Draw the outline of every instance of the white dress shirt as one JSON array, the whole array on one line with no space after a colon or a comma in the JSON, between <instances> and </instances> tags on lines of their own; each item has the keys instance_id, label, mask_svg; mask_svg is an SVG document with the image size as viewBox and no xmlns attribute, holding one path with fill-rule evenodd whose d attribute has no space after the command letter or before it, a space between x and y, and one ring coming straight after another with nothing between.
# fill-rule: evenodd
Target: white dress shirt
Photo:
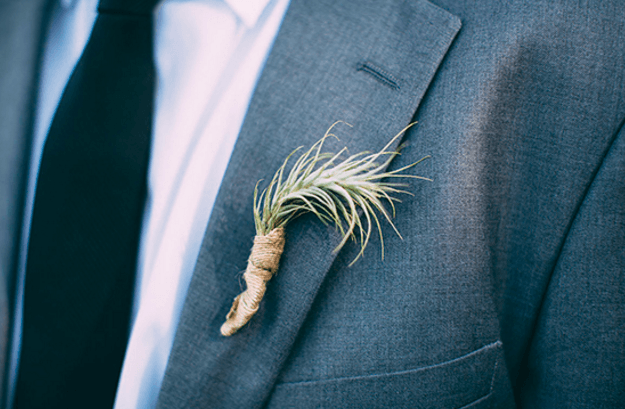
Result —
<instances>
[{"instance_id":1,"label":"white dress shirt","mask_svg":"<svg viewBox=\"0 0 625 409\"><path fill-rule=\"evenodd\" d=\"M155 406L182 307L208 220L223 176L258 78L290 0L165 0L155 11L154 37L157 78L154 123L148 179L148 192L142 230L130 336L115 402L115 409L151 408ZM96 16L97 0L61 0L55 7L45 46L36 117L21 254L13 350L11 355L10 400L13 394L19 361L25 267L31 214L41 153L50 124L63 90L88 39Z\"/></svg>"}]
</instances>

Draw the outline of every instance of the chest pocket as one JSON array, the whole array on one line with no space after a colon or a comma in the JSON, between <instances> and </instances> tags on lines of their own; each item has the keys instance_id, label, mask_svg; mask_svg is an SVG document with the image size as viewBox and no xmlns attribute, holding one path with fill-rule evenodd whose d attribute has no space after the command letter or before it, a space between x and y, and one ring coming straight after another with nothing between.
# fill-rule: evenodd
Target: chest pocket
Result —
<instances>
[{"instance_id":1,"label":"chest pocket","mask_svg":"<svg viewBox=\"0 0 625 409\"><path fill-rule=\"evenodd\" d=\"M482 403L486 404L493 388L496 367L502 358L501 342L497 341L458 358L435 365L398 372L363 376L291 383L277 384L268 404L267 408L398 408L479 408Z\"/></svg>"}]
</instances>

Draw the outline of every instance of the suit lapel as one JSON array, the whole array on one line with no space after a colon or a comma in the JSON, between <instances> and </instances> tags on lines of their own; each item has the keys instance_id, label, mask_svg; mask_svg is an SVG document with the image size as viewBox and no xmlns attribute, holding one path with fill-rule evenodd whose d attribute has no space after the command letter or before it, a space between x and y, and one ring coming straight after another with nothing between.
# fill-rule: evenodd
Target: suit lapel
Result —
<instances>
[{"instance_id":1,"label":"suit lapel","mask_svg":"<svg viewBox=\"0 0 625 409\"><path fill-rule=\"evenodd\" d=\"M346 145L351 153L378 150L410 121L434 74L460 26L457 18L427 2L378 1L292 0L255 92L212 213L185 303L159 398L158 408L217 407L260 407L268 396L320 286L335 257L333 250L339 240L338 233L309 216L302 217L287 227L287 240L279 272L271 281L259 311L249 324L232 337L221 337L219 330L235 296L241 291L241 278L255 233L252 215L252 193L257 180L270 179L288 153L299 146L310 147L336 119L353 124L353 128L340 126L336 129L341 141L328 141L327 149L332 152Z\"/></svg>"},{"instance_id":2,"label":"suit lapel","mask_svg":"<svg viewBox=\"0 0 625 409\"><path fill-rule=\"evenodd\" d=\"M13 0L0 3L0 50L3 54L0 63L0 137L0 195L3 199L0 203L0 213L9 217L0 219L0 271L8 275L14 268L14 260L16 249L8 243L20 243L16 236L21 226L26 173L32 136L38 71L43 35L49 13L49 1L43 0L24 2Z\"/></svg>"},{"instance_id":3,"label":"suit lapel","mask_svg":"<svg viewBox=\"0 0 625 409\"><path fill-rule=\"evenodd\" d=\"M50 1L44 0L22 1L21 0L0 1L0 125L0 194L0 263L0 366L5 372L0 372L0 407L6 400L6 376L9 369L6 364L15 302L15 275L23 216L26 180L33 127L37 80L43 35L50 9Z\"/></svg>"}]
</instances>

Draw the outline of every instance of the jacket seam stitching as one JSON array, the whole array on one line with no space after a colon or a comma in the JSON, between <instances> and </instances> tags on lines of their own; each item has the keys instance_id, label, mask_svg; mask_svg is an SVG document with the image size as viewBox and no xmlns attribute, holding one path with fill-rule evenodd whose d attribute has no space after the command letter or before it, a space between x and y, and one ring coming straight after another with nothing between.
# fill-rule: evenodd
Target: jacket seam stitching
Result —
<instances>
[{"instance_id":1,"label":"jacket seam stitching","mask_svg":"<svg viewBox=\"0 0 625 409\"><path fill-rule=\"evenodd\" d=\"M492 396L492 392L489 392L489 393L465 405L459 408L460 409L467 409L488 399Z\"/></svg>"},{"instance_id":2,"label":"jacket seam stitching","mask_svg":"<svg viewBox=\"0 0 625 409\"><path fill-rule=\"evenodd\" d=\"M616 129L597 166L594 170L585 189L570 218L564 234L557 251L554 264L550 270L548 279L537 310L531 333L524 351L520 362L526 362L532 346L532 342L536 334L539 319L542 314L544 305L552 282L554 273L558 266L565 246L567 242L573 226L579 214L581 208L585 202L598 174L603 167L606 159L613 147L620 134L625 131L625 116ZM518 389L519 382L523 382L518 375L515 381L515 389Z\"/></svg>"},{"instance_id":3,"label":"jacket seam stitching","mask_svg":"<svg viewBox=\"0 0 625 409\"><path fill-rule=\"evenodd\" d=\"M350 381L383 377L409 374L445 366L449 365L487 350L500 347L503 343L499 340L483 346L466 354L460 356L443 362L418 368L392 372L376 374L345 377L340 377L327 379L287 382L281 382L278 386L310 384L320 384L329 382L344 381ZM492 379L491 381L491 391L492 389Z\"/></svg>"}]
</instances>

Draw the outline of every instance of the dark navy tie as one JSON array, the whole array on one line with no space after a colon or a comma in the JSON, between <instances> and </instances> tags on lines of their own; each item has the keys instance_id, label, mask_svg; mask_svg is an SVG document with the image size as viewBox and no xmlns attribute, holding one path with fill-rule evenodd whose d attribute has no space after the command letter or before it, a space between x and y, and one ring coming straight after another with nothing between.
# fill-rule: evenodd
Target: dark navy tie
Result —
<instances>
[{"instance_id":1,"label":"dark navy tie","mask_svg":"<svg viewBox=\"0 0 625 409\"><path fill-rule=\"evenodd\" d=\"M146 191L146 175L149 156L155 79L152 49L152 11L156 1L102 0L90 39L66 87L53 120L43 152L35 197L29 243L25 282L22 346L14 408L112 408L127 343L140 228Z\"/></svg>"}]
</instances>

